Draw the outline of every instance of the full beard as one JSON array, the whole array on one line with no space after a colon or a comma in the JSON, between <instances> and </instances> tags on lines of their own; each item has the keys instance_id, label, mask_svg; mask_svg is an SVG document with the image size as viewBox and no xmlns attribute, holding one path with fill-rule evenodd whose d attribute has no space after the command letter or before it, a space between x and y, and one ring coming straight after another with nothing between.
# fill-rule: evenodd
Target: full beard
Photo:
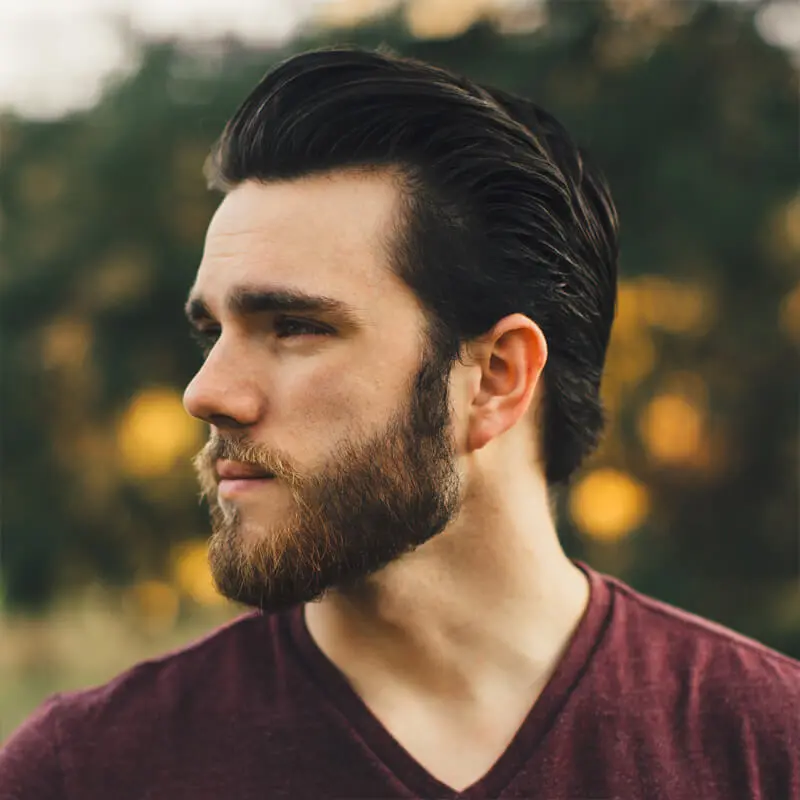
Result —
<instances>
[{"instance_id":1,"label":"full beard","mask_svg":"<svg viewBox=\"0 0 800 800\"><path fill-rule=\"evenodd\" d=\"M328 466L308 476L293 468L288 458L241 437L213 435L194 461L203 496L209 501L212 529L208 555L212 575L219 593L233 601L269 612L320 599L329 589L357 589L374 573L439 534L457 514L461 504L461 489L450 426L447 374L439 363L429 360L417 372L409 405L395 414L380 433L362 441L349 440L339 445ZM291 510L280 524L263 524L233 505L219 503L214 463L221 458L259 465L290 489Z\"/></svg>"}]
</instances>

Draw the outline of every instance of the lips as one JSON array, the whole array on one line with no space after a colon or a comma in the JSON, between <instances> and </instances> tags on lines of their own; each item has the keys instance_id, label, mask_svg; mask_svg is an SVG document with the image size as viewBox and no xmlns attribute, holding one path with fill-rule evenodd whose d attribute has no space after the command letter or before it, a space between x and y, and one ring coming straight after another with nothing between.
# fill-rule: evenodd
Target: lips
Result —
<instances>
[{"instance_id":1,"label":"lips","mask_svg":"<svg viewBox=\"0 0 800 800\"><path fill-rule=\"evenodd\" d=\"M254 480L274 478L274 474L268 472L261 467L257 465L250 464L223 459L216 461L216 472L219 480Z\"/></svg>"}]
</instances>

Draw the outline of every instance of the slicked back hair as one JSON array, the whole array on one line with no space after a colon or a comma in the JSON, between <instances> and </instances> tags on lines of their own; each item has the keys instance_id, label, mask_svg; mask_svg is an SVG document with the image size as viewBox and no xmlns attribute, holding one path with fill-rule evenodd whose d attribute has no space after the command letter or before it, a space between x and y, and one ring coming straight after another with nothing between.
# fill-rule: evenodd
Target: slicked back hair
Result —
<instances>
[{"instance_id":1,"label":"slicked back hair","mask_svg":"<svg viewBox=\"0 0 800 800\"><path fill-rule=\"evenodd\" d=\"M429 344L449 367L460 359L461 346L487 333L504 316L523 313L540 327L548 343L542 408L538 422L539 448L548 485L565 484L598 442L605 419L598 391L616 305L618 217L606 183L554 117L529 101L416 60L352 48L331 48L298 54L269 71L229 120L206 165L210 186L226 191L247 180L269 182L346 169L390 170L401 176L403 221L392 247L391 267L421 301L429 320Z\"/></svg>"}]
</instances>

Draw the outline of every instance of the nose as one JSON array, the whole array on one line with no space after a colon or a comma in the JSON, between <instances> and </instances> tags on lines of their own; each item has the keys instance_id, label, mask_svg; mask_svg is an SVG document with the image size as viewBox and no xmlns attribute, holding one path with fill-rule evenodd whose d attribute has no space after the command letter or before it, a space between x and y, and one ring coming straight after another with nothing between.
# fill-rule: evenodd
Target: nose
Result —
<instances>
[{"instance_id":1,"label":"nose","mask_svg":"<svg viewBox=\"0 0 800 800\"><path fill-rule=\"evenodd\" d=\"M259 419L262 405L258 389L246 368L246 361L236 361L233 353L225 351L220 340L186 388L183 397L183 405L187 412L193 416L217 427L245 427L255 425Z\"/></svg>"}]
</instances>

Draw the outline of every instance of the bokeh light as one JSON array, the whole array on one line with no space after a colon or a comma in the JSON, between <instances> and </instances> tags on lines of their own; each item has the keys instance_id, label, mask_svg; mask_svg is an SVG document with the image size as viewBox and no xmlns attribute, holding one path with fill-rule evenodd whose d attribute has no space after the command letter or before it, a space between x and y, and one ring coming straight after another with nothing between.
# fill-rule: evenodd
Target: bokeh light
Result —
<instances>
[{"instance_id":1,"label":"bokeh light","mask_svg":"<svg viewBox=\"0 0 800 800\"><path fill-rule=\"evenodd\" d=\"M212 606L223 605L228 602L217 590L212 579L207 556L207 546L205 542L190 541L179 543L172 548L171 555L172 573L176 585L182 593L197 603L204 606Z\"/></svg>"},{"instance_id":2,"label":"bokeh light","mask_svg":"<svg viewBox=\"0 0 800 800\"><path fill-rule=\"evenodd\" d=\"M800 347L800 281L783 299L780 307L779 316L779 324L782 330L791 341Z\"/></svg>"},{"instance_id":3,"label":"bokeh light","mask_svg":"<svg viewBox=\"0 0 800 800\"><path fill-rule=\"evenodd\" d=\"M604 542L613 542L625 537L642 524L648 513L650 505L649 494L646 487L629 474L612 468L601 468L591 472L579 481L570 493L569 508L571 517L581 531L592 539Z\"/></svg>"},{"instance_id":4,"label":"bokeh light","mask_svg":"<svg viewBox=\"0 0 800 800\"><path fill-rule=\"evenodd\" d=\"M701 450L705 434L705 421L703 412L688 398L678 393L664 393L652 399L644 409L639 420L639 429L648 453L657 461L668 464L687 464L692 462Z\"/></svg>"},{"instance_id":5,"label":"bokeh light","mask_svg":"<svg viewBox=\"0 0 800 800\"><path fill-rule=\"evenodd\" d=\"M177 391L167 388L151 388L142 391L136 395L122 416L117 432L119 453L124 471L134 477L154 477L167 474L183 459L194 452L202 442L204 428L202 424L188 415L182 405L181 396Z\"/></svg>"},{"instance_id":6,"label":"bokeh light","mask_svg":"<svg viewBox=\"0 0 800 800\"><path fill-rule=\"evenodd\" d=\"M91 327L87 321L71 316L58 318L46 326L41 332L40 349L42 363L46 368L55 369L73 369L83 365L91 348L93 336Z\"/></svg>"}]
</instances>

